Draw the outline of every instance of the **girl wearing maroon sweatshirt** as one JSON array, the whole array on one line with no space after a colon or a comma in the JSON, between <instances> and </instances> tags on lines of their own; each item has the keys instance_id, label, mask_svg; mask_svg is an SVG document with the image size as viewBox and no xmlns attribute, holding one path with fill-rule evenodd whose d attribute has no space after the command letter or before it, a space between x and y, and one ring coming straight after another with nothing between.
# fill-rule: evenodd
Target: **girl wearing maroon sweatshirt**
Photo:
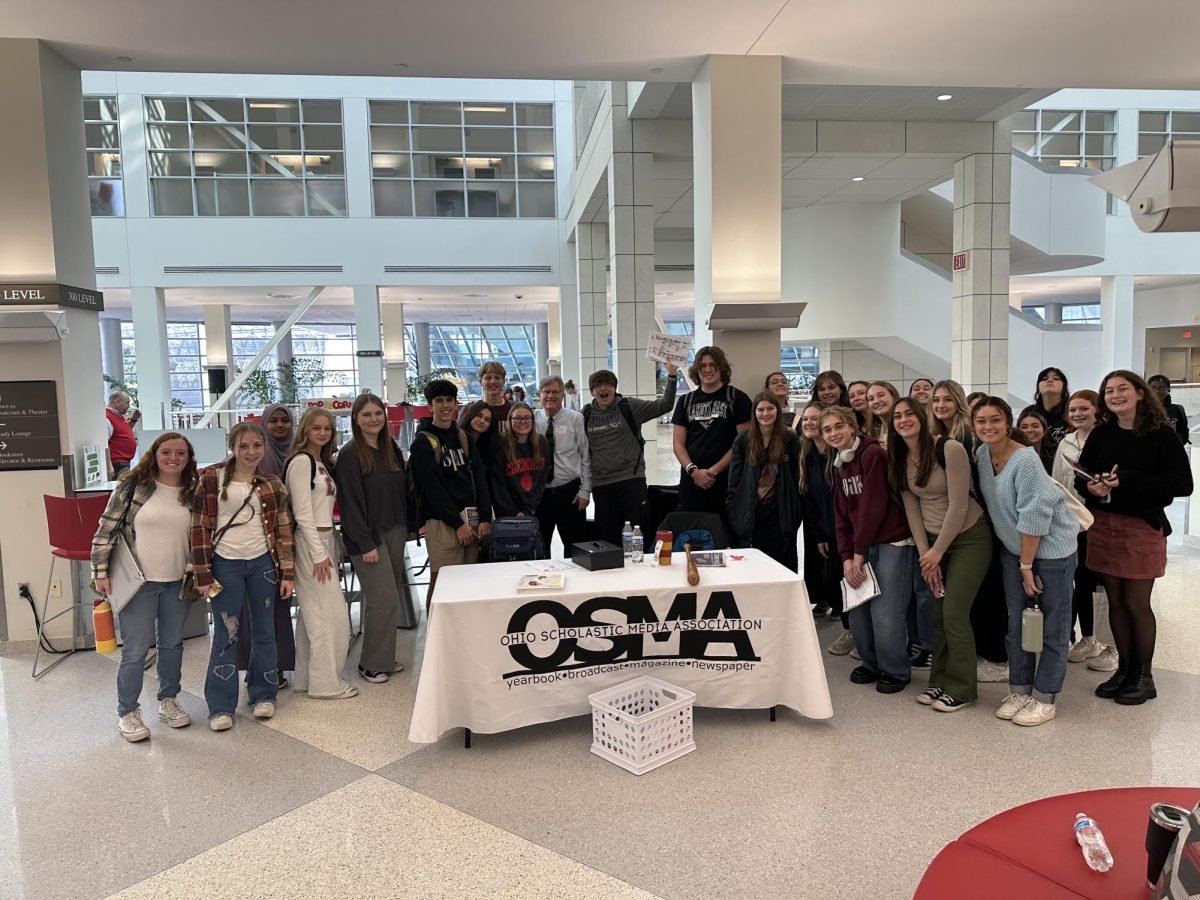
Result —
<instances>
[{"instance_id":1,"label":"girl wearing maroon sweatshirt","mask_svg":"<svg viewBox=\"0 0 1200 900\"><path fill-rule=\"evenodd\" d=\"M916 552L903 507L889 491L886 454L875 438L857 433L857 422L852 411L836 406L822 413L821 428L825 441L837 454L834 465L834 504L838 551L843 560L844 581L854 589L865 581L864 562L872 564L881 594L849 612L851 631L863 663L851 672L851 681L858 684L876 683L876 690L884 694L902 691L911 678L906 608L912 589Z\"/></svg>"}]
</instances>

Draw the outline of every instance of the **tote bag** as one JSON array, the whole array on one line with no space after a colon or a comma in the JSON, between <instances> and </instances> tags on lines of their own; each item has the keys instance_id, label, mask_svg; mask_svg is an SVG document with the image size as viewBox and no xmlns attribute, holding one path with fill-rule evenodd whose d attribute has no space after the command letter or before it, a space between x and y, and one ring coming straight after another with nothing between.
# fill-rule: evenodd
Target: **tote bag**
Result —
<instances>
[{"instance_id":1,"label":"tote bag","mask_svg":"<svg viewBox=\"0 0 1200 900\"><path fill-rule=\"evenodd\" d=\"M114 613L118 615L144 584L146 580L130 544L123 530L123 524L117 533L108 563L109 590L108 599Z\"/></svg>"}]
</instances>

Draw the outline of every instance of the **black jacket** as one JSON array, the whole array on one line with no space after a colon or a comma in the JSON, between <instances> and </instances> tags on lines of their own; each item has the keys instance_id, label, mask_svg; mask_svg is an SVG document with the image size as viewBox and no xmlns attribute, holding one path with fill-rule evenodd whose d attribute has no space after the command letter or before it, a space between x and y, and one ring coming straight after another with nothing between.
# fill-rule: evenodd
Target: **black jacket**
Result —
<instances>
[{"instance_id":1,"label":"black jacket","mask_svg":"<svg viewBox=\"0 0 1200 900\"><path fill-rule=\"evenodd\" d=\"M416 492L421 500L415 524L420 525L431 519L438 519L456 531L463 524L462 509L472 506L477 507L480 521L491 522L492 506L486 471L486 463L478 449L469 439L465 460L458 426L453 423L446 429L434 427L430 418L421 420L411 447L409 462ZM438 452L434 450L436 440Z\"/></svg>"},{"instance_id":2,"label":"black jacket","mask_svg":"<svg viewBox=\"0 0 1200 900\"><path fill-rule=\"evenodd\" d=\"M738 545L751 546L758 502L757 485L764 463L753 466L748 464L747 440L756 426L752 424L751 431L739 433L733 444L726 501L731 529ZM800 439L794 432L784 431L784 452L779 468L775 489L776 503L779 511L781 531L785 534L796 535L803 518L801 499L798 488L798 470Z\"/></svg>"}]
</instances>

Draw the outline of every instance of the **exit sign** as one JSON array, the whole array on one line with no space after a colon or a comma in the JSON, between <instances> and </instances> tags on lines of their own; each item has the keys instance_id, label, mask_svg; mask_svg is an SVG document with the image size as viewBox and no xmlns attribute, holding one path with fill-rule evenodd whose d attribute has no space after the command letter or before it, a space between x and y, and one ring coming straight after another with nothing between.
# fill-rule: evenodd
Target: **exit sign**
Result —
<instances>
[{"instance_id":1,"label":"exit sign","mask_svg":"<svg viewBox=\"0 0 1200 900\"><path fill-rule=\"evenodd\" d=\"M952 268L954 272L966 271L969 267L969 251L965 251L953 255Z\"/></svg>"}]
</instances>

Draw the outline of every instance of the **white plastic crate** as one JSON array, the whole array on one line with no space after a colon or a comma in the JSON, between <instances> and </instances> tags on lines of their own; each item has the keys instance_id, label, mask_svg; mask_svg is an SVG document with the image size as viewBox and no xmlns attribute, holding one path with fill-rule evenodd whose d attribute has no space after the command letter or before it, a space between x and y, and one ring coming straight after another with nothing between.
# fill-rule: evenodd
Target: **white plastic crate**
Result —
<instances>
[{"instance_id":1,"label":"white plastic crate","mask_svg":"<svg viewBox=\"0 0 1200 900\"><path fill-rule=\"evenodd\" d=\"M592 709L593 733L592 752L639 776L694 750L692 709L695 698L694 693L649 676L642 676L588 696Z\"/></svg>"}]
</instances>

